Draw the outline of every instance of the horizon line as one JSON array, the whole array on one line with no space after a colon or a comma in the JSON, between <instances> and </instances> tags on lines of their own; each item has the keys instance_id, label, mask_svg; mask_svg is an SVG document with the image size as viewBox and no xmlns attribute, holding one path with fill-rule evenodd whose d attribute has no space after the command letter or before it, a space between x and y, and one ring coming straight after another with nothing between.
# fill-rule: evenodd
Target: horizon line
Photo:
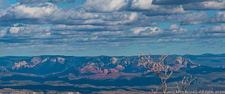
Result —
<instances>
[{"instance_id":1,"label":"horizon line","mask_svg":"<svg viewBox=\"0 0 225 94\"><path fill-rule=\"evenodd\" d=\"M16 56L11 55L7 56L0 56L1 57L28 57L43 56L65 56L80 57L97 57L104 56L119 57L125 57L138 56L138 54L136 55L120 55L116 56L112 55L113 56L109 55L99 55L87 56L89 55L85 56L86 55L82 56L68 55L61 55L51 54L53 55L50 54L48 55L32 55L28 56L24 55L19 56L15 55ZM169 56L180 56L191 55L195 55L193 56L198 55L225 55L225 53L218 54L208 53L204 53L202 54L185 54L181 55L177 54L169 54ZM160 54L151 54L154 55L162 55ZM147 55L149 54L144 54Z\"/></svg>"}]
</instances>

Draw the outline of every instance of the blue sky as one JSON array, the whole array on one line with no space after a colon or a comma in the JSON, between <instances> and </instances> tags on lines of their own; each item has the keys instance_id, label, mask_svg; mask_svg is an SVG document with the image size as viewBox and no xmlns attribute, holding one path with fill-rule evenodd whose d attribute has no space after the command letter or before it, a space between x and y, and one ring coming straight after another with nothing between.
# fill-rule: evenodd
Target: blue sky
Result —
<instances>
[{"instance_id":1,"label":"blue sky","mask_svg":"<svg viewBox=\"0 0 225 94\"><path fill-rule=\"evenodd\" d=\"M185 55L183 54L200 54L209 53L218 54L225 53L224 45L225 47L225 11L225 1L221 0L142 0L0 0L0 56L24 56L47 55L59 55L82 56L96 56L100 55L117 56L126 56L137 55L142 51L147 54L150 50L154 54L159 54L164 53Z\"/></svg>"}]
</instances>

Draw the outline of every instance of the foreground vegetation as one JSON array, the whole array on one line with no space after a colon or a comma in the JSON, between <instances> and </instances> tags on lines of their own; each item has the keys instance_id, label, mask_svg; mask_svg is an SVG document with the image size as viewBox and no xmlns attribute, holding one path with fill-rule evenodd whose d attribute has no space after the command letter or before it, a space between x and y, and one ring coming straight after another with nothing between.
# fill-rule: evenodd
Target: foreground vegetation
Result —
<instances>
[{"instance_id":1,"label":"foreground vegetation","mask_svg":"<svg viewBox=\"0 0 225 94\"><path fill-rule=\"evenodd\" d=\"M161 86L162 90L161 88L163 94L166 94L168 89L167 83L166 81L170 78L173 73L172 69L169 70L171 70L169 74L168 75L169 69L170 68L172 68L168 65L166 65L165 66L164 61L168 55L163 55L162 53L161 57L158 62L153 62L155 61L151 60L151 52L150 55L146 56L144 56L144 53L140 53L142 54L138 56L139 58L138 62L142 63L142 64L144 68L149 70L153 72L157 75L161 82ZM192 75L189 77L184 76L181 82L181 85L179 85L176 81L177 89L177 93L186 93L189 85L197 78L195 77L196 78L192 78ZM157 87L154 91L153 87L151 90L154 94L158 92L158 91Z\"/></svg>"}]
</instances>

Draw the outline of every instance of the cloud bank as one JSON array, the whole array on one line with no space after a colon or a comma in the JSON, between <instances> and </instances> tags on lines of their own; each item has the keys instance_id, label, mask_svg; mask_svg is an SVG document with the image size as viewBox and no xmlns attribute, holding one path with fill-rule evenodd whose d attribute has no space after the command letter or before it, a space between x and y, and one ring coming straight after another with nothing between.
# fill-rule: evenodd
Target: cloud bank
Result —
<instances>
[{"instance_id":1,"label":"cloud bank","mask_svg":"<svg viewBox=\"0 0 225 94\"><path fill-rule=\"evenodd\" d=\"M0 41L5 48L26 49L32 48L39 49L57 47L63 47L69 50L76 50L87 49L92 46L96 46L96 49L101 48L106 48L130 46L145 42L146 43L167 43L174 42L172 43L181 42L200 42L211 39L211 40L224 39L224 33L225 11L224 13L225 5L225 1L221 0L146 0L70 0L17 0L17 4L10 4L5 0L0 0ZM78 1L83 3L76 5ZM213 13L209 12L213 10ZM192 27L190 29L186 27Z\"/></svg>"}]
</instances>

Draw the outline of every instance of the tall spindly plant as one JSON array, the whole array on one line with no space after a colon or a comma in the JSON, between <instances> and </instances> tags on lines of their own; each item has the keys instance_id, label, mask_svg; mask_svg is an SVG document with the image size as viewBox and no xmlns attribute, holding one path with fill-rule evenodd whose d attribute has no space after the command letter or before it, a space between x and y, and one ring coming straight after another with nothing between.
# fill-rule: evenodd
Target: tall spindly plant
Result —
<instances>
[{"instance_id":1,"label":"tall spindly plant","mask_svg":"<svg viewBox=\"0 0 225 94\"><path fill-rule=\"evenodd\" d=\"M168 71L169 73L169 67L168 65L164 65L164 61L168 55L164 55L162 54L159 62L151 62L151 52L150 55L146 56L145 56L143 52L140 53L142 54L138 56L139 58L138 62L142 63L143 67L155 73L159 78L161 82L161 85L163 94L166 94L167 92L167 82L166 84L167 78L168 80L173 73L173 72L172 70L169 74Z\"/></svg>"},{"instance_id":2,"label":"tall spindly plant","mask_svg":"<svg viewBox=\"0 0 225 94\"><path fill-rule=\"evenodd\" d=\"M177 85L179 84L176 82L177 88L178 89L178 93L182 92L180 93L186 93L186 91L188 87L197 77L195 77L193 78L191 74L190 77L188 77L184 76L182 82L181 80L181 85Z\"/></svg>"}]
</instances>

